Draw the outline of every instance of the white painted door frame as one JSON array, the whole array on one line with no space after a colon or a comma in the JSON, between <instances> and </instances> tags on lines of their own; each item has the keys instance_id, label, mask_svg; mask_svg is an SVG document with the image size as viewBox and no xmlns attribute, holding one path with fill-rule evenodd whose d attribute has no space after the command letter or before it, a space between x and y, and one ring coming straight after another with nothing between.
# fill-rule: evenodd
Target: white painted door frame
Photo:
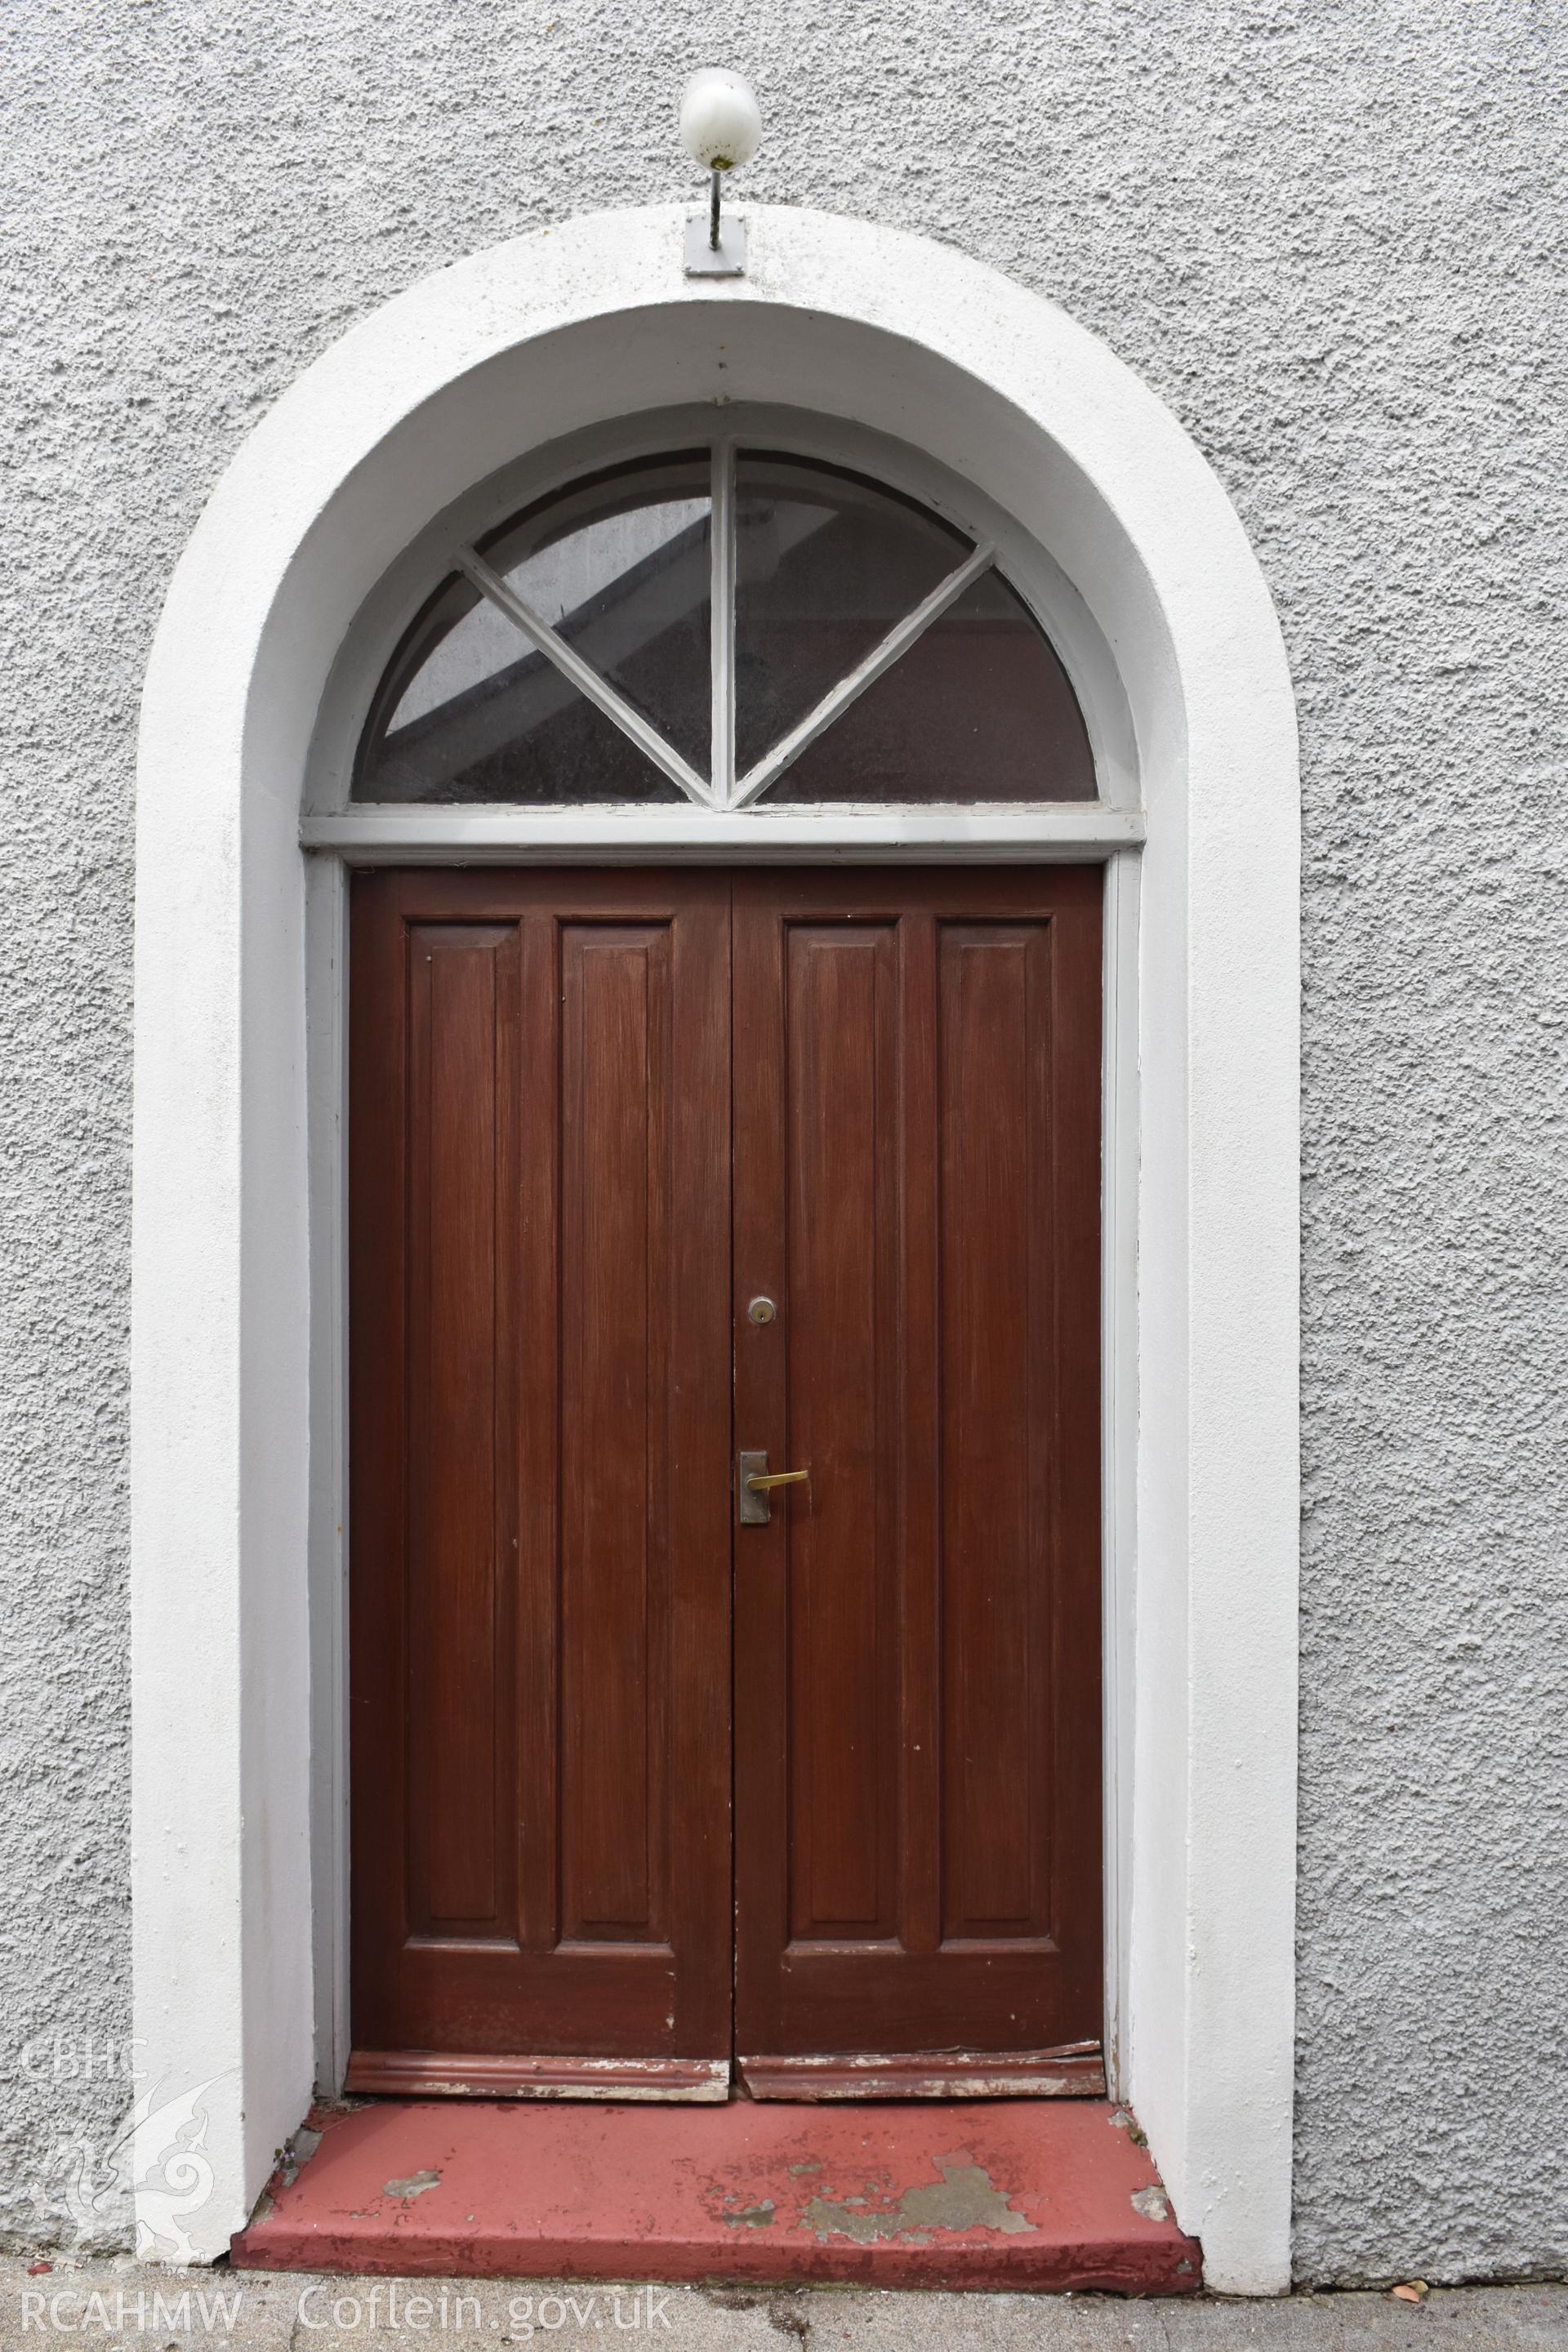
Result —
<instances>
[{"instance_id":1,"label":"white painted door frame","mask_svg":"<svg viewBox=\"0 0 1568 2352\"><path fill-rule=\"evenodd\" d=\"M310 1550L334 1552L341 1517L342 1319L330 1234L341 1231L341 1042L323 1017L340 950L342 856L751 855L764 826L775 855L1108 856L1108 1638L1120 2072L1215 2285L1266 2293L1288 2284L1293 2014L1296 1456L1298 833L1293 710L1279 634L1262 580L1226 495L1173 419L1105 349L1055 310L953 252L884 229L784 209L753 211L747 279L685 280L679 210L657 208L574 222L464 261L389 304L325 354L249 437L217 490L176 572L148 675L139 785L132 1423L133 1864L136 2021L155 2092L200 2096L212 2192L186 2223L201 2253L221 2252L305 2105L312 2078L312 1802L318 1842L342 1801L311 1717ZM636 400L638 408L762 399L923 450L1047 553L1107 656L1130 754L1109 808L966 818L847 812L837 839L798 813L650 812L638 840L590 840L581 819L469 812L433 843L426 812L334 809L329 746L346 646L415 543L479 484Z\"/></svg>"}]
</instances>

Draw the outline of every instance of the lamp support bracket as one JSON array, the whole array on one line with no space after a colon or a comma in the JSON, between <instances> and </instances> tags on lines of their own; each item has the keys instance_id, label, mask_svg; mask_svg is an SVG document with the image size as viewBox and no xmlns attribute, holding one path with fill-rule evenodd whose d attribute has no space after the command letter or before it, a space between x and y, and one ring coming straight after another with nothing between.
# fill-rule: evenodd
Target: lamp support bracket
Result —
<instances>
[{"instance_id":1,"label":"lamp support bracket","mask_svg":"<svg viewBox=\"0 0 1568 2352\"><path fill-rule=\"evenodd\" d=\"M712 244L710 216L693 214L685 224L684 274L689 277L738 277L746 274L746 236L744 217L731 212L720 223L718 245Z\"/></svg>"}]
</instances>

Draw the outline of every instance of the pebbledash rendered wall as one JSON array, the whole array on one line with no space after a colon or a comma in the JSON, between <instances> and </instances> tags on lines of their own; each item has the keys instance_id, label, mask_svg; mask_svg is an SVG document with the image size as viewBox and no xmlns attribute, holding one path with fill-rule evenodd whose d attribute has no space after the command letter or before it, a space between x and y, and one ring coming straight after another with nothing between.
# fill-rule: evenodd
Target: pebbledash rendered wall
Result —
<instances>
[{"instance_id":1,"label":"pebbledash rendered wall","mask_svg":"<svg viewBox=\"0 0 1568 2352\"><path fill-rule=\"evenodd\" d=\"M1563 289L1568 17L1554 0L904 0L593 6L585 0L16 1L0 22L5 241L4 800L0 816L0 2225L15 2243L124 2240L107 2150L128 2104L126 1443L132 761L138 689L167 576L214 481L262 410L354 318L453 257L570 213L678 194L688 181L671 127L679 81L696 62L734 63L755 79L768 133L747 188L945 237L1065 304L1175 408L1237 501L1281 612L1301 710L1306 857L1303 1651L1296 2238L1304 2280L1505 2275L1568 2266L1568 411Z\"/></svg>"}]
</instances>

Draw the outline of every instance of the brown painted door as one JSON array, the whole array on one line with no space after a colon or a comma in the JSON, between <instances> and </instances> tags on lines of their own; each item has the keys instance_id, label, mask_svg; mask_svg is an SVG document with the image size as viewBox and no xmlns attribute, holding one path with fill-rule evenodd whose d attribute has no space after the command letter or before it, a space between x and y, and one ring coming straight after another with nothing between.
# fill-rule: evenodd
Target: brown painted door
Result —
<instances>
[{"instance_id":1,"label":"brown painted door","mask_svg":"<svg viewBox=\"0 0 1568 2352\"><path fill-rule=\"evenodd\" d=\"M901 873L386 873L356 879L353 911L351 1106L353 2089L641 2089L689 2097L721 2090L732 2048L763 2095L971 2086L979 2055L995 2088L1092 2084L1091 2055L1037 2058L1100 2041L1099 1237L1100 875L1085 868L928 875ZM735 1448L811 1475L774 1494L768 1526L738 1526Z\"/></svg>"},{"instance_id":2,"label":"brown painted door","mask_svg":"<svg viewBox=\"0 0 1568 2352\"><path fill-rule=\"evenodd\" d=\"M357 877L353 903L351 1115L353 2089L656 2086L688 2095L725 2074L731 2044L729 882L708 875L394 872Z\"/></svg>"},{"instance_id":3,"label":"brown painted door","mask_svg":"<svg viewBox=\"0 0 1568 2352\"><path fill-rule=\"evenodd\" d=\"M737 2049L753 2089L776 2095L849 2086L855 2070L804 2063L828 2053L946 2058L880 2070L882 2088L1021 2083L1029 2064L975 2068L971 2056L1088 2047L1055 2075L1089 2075L1100 2033L1099 1415L1100 875L1087 869L1014 873L816 872L739 877L734 888L737 1444L810 1479L773 1494L770 1525L736 1529ZM750 1318L752 1297L773 1301L772 1320Z\"/></svg>"}]
</instances>

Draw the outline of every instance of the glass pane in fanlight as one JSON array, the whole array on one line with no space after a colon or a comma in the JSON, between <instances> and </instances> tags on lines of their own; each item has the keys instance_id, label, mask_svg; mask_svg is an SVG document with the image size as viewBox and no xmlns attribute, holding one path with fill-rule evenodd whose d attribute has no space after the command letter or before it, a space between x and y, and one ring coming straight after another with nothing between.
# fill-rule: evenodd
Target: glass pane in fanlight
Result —
<instances>
[{"instance_id":1,"label":"glass pane in fanlight","mask_svg":"<svg viewBox=\"0 0 1568 2352\"><path fill-rule=\"evenodd\" d=\"M541 803L681 801L681 792L507 619L461 576L447 582L416 624L383 680L365 734L353 792L357 801ZM623 468L576 485L514 519L479 544L485 561L704 777L710 772L710 711L709 462L702 455Z\"/></svg>"},{"instance_id":2,"label":"glass pane in fanlight","mask_svg":"<svg viewBox=\"0 0 1568 2352\"><path fill-rule=\"evenodd\" d=\"M994 570L984 574L800 755L765 797L770 803L1003 803L1093 800L1097 792L1091 749L1075 694L1053 647L1019 597Z\"/></svg>"},{"instance_id":3,"label":"glass pane in fanlight","mask_svg":"<svg viewBox=\"0 0 1568 2352\"><path fill-rule=\"evenodd\" d=\"M711 725L710 457L705 451L619 468L579 485L480 542L480 552L521 599L595 667L701 776L709 777Z\"/></svg>"},{"instance_id":4,"label":"glass pane in fanlight","mask_svg":"<svg viewBox=\"0 0 1568 2352\"><path fill-rule=\"evenodd\" d=\"M736 772L741 777L971 553L971 541L929 510L854 474L784 456L742 452L735 462L736 583L735 631Z\"/></svg>"}]
</instances>

